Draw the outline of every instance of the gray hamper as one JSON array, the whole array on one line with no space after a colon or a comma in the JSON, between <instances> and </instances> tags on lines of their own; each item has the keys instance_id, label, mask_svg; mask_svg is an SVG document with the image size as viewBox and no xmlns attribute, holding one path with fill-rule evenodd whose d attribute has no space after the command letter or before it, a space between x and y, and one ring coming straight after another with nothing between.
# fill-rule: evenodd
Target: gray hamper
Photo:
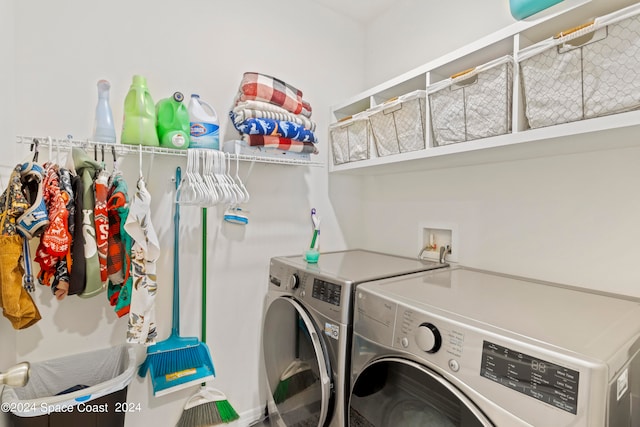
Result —
<instances>
[{"instance_id":1,"label":"gray hamper","mask_svg":"<svg viewBox=\"0 0 640 427\"><path fill-rule=\"evenodd\" d=\"M16 427L123 427L127 408L126 401L127 388L135 373L135 352L130 346L122 345L114 347L31 364L29 383L25 387L17 388L5 387L2 396L2 402L9 405L12 412L10 417L12 425Z\"/></svg>"}]
</instances>

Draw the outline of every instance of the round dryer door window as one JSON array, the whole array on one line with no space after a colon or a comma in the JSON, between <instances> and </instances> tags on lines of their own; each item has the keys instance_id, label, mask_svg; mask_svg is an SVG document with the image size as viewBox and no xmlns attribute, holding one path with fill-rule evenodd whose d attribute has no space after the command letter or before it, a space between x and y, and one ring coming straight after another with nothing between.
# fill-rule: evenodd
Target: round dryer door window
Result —
<instances>
[{"instance_id":1,"label":"round dryer door window","mask_svg":"<svg viewBox=\"0 0 640 427\"><path fill-rule=\"evenodd\" d=\"M280 425L313 427L323 426L328 416L332 398L331 389L330 368L325 348L318 330L308 312L294 299L286 297L278 297L268 306L263 325L263 353L270 397L268 402L270 419Z\"/></svg>"},{"instance_id":2,"label":"round dryer door window","mask_svg":"<svg viewBox=\"0 0 640 427\"><path fill-rule=\"evenodd\" d=\"M365 367L355 381L350 399L349 427L411 427L418 426L441 427L488 427L493 425L467 397L441 377L427 368L411 361L398 358L386 358L374 362Z\"/></svg>"}]
</instances>

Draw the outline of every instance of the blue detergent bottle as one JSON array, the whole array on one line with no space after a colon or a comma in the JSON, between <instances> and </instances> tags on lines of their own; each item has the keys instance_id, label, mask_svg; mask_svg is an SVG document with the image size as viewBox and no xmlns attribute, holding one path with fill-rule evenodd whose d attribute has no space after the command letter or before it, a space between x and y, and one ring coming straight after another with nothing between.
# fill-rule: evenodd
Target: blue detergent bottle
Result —
<instances>
[{"instance_id":1,"label":"blue detergent bottle","mask_svg":"<svg viewBox=\"0 0 640 427\"><path fill-rule=\"evenodd\" d=\"M198 94L192 94L189 104L188 109L190 120L190 148L220 149L219 139L220 139L219 123L217 114L213 107L201 99Z\"/></svg>"},{"instance_id":2,"label":"blue detergent bottle","mask_svg":"<svg viewBox=\"0 0 640 427\"><path fill-rule=\"evenodd\" d=\"M510 0L510 10L513 17L519 20L524 19L539 12L563 1L564 0Z\"/></svg>"}]
</instances>

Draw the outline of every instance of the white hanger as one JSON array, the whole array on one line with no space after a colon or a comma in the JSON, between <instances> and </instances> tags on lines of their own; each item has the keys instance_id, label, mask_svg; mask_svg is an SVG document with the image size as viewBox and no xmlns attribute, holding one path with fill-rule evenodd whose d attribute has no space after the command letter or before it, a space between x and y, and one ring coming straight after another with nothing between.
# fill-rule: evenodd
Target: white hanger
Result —
<instances>
[{"instance_id":1,"label":"white hanger","mask_svg":"<svg viewBox=\"0 0 640 427\"><path fill-rule=\"evenodd\" d=\"M215 176L218 189L221 191L222 195L220 202L224 203L228 203L231 199L231 195L228 188L228 184L225 179L224 174L225 165L224 156L223 152L215 151L214 154L214 176Z\"/></svg>"},{"instance_id":2,"label":"white hanger","mask_svg":"<svg viewBox=\"0 0 640 427\"><path fill-rule=\"evenodd\" d=\"M176 202L185 205L191 205L196 203L197 197L196 189L195 185L191 176L191 170L193 167L193 155L192 150L187 150L187 164L185 172L179 184L179 186L176 192Z\"/></svg>"},{"instance_id":3,"label":"white hanger","mask_svg":"<svg viewBox=\"0 0 640 427\"><path fill-rule=\"evenodd\" d=\"M203 161L204 177L207 184L209 195L209 206L214 206L217 204L221 197L219 193L216 188L214 173L214 158L212 150L202 150Z\"/></svg>"},{"instance_id":4,"label":"white hanger","mask_svg":"<svg viewBox=\"0 0 640 427\"><path fill-rule=\"evenodd\" d=\"M240 161L239 160L239 156L236 155L236 169L235 178L240 189L242 193L242 200L238 201L238 203L248 203L250 199L250 196L248 191L241 179L239 175L239 171L240 167L239 165ZM253 166L253 162L251 166L252 168Z\"/></svg>"}]
</instances>

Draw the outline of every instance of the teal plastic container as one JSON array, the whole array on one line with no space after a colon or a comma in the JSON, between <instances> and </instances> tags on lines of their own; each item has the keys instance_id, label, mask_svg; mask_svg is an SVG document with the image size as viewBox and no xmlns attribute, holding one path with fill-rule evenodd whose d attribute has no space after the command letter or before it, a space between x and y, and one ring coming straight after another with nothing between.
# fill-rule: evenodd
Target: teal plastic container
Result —
<instances>
[{"instance_id":1,"label":"teal plastic container","mask_svg":"<svg viewBox=\"0 0 640 427\"><path fill-rule=\"evenodd\" d=\"M539 12L563 1L564 0L510 0L510 7L511 13L513 17L519 20L524 19Z\"/></svg>"},{"instance_id":2,"label":"teal plastic container","mask_svg":"<svg viewBox=\"0 0 640 427\"><path fill-rule=\"evenodd\" d=\"M190 138L190 122L189 113L183 102L185 96L180 92L175 92L171 98L166 98L159 101L156 106L157 123L156 127L159 140L160 146L168 148L181 149L185 149L189 148Z\"/></svg>"},{"instance_id":3,"label":"teal plastic container","mask_svg":"<svg viewBox=\"0 0 640 427\"><path fill-rule=\"evenodd\" d=\"M147 87L146 80L143 76L135 75L129 91L125 99L124 108L124 117L121 138L121 143L125 144L155 146L159 145L158 136L156 130L156 122L155 105Z\"/></svg>"}]
</instances>

